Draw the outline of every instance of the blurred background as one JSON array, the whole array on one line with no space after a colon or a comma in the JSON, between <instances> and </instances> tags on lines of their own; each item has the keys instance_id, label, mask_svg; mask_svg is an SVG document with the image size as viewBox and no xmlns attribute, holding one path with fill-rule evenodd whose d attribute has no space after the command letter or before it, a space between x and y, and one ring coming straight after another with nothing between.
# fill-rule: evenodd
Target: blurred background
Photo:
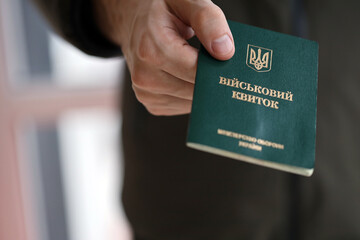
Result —
<instances>
[{"instance_id":1,"label":"blurred background","mask_svg":"<svg viewBox=\"0 0 360 240\"><path fill-rule=\"evenodd\" d=\"M0 240L109 240L116 239L127 240L131 239L131 232L122 210L120 202L120 192L122 176L120 130L121 118L119 107L121 96L118 95L121 82L123 59L100 59L85 55L52 33L42 18L28 0L0 0Z\"/></svg>"}]
</instances>

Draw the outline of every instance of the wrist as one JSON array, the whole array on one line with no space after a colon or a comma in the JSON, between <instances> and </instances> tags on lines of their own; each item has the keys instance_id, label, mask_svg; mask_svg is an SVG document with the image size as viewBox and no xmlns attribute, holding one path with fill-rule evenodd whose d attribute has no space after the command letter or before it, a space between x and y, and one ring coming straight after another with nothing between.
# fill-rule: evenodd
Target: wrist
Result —
<instances>
[{"instance_id":1,"label":"wrist","mask_svg":"<svg viewBox=\"0 0 360 240\"><path fill-rule=\"evenodd\" d=\"M122 46L122 40L121 34L124 30L122 26L122 22L123 16L121 9L125 8L125 6L121 4L124 1L114 0L92 0L93 4L93 9L95 21L96 24L101 33L109 40L117 45Z\"/></svg>"}]
</instances>

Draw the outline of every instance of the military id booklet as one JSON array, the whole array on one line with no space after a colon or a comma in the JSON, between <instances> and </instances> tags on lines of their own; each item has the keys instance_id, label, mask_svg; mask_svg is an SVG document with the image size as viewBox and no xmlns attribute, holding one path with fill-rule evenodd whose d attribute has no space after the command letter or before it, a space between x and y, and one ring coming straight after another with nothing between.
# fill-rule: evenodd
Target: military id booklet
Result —
<instances>
[{"instance_id":1,"label":"military id booklet","mask_svg":"<svg viewBox=\"0 0 360 240\"><path fill-rule=\"evenodd\" d=\"M312 41L255 27L235 22L229 21L235 43L236 52L233 58L227 61L219 61L210 56L202 46L199 55L193 102L188 131L187 146L200 150L243 161L306 176L311 176L314 168L315 152L317 93L318 59L318 44Z\"/></svg>"}]
</instances>

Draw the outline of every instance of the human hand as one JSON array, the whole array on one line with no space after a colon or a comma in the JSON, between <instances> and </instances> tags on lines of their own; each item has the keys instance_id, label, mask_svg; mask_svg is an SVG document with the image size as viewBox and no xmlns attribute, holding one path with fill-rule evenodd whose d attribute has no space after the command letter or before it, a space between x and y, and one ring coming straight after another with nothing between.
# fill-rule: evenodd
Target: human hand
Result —
<instances>
[{"instance_id":1,"label":"human hand","mask_svg":"<svg viewBox=\"0 0 360 240\"><path fill-rule=\"evenodd\" d=\"M155 115L174 115L185 114L191 112L191 107L197 64L198 50L189 45L187 40L196 35L200 41L211 55L220 60L226 60L231 58L235 51L232 35L222 10L209 0L93 0L98 24L106 36L121 47L131 74L133 88L137 98L147 109L151 113Z\"/></svg>"}]
</instances>

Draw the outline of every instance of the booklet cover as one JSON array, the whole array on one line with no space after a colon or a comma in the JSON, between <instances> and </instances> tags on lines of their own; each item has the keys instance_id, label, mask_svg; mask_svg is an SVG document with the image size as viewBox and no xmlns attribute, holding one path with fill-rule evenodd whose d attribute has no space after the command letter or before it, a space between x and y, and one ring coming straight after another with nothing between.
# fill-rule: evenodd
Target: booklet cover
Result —
<instances>
[{"instance_id":1,"label":"booklet cover","mask_svg":"<svg viewBox=\"0 0 360 240\"><path fill-rule=\"evenodd\" d=\"M235 43L236 52L233 58L227 61L219 61L210 56L202 46L199 55L193 102L188 131L187 146L200 150L227 157L306 176L311 176L314 168L315 154L317 93L318 61L318 44L312 41L255 27L235 22L229 21Z\"/></svg>"}]
</instances>

